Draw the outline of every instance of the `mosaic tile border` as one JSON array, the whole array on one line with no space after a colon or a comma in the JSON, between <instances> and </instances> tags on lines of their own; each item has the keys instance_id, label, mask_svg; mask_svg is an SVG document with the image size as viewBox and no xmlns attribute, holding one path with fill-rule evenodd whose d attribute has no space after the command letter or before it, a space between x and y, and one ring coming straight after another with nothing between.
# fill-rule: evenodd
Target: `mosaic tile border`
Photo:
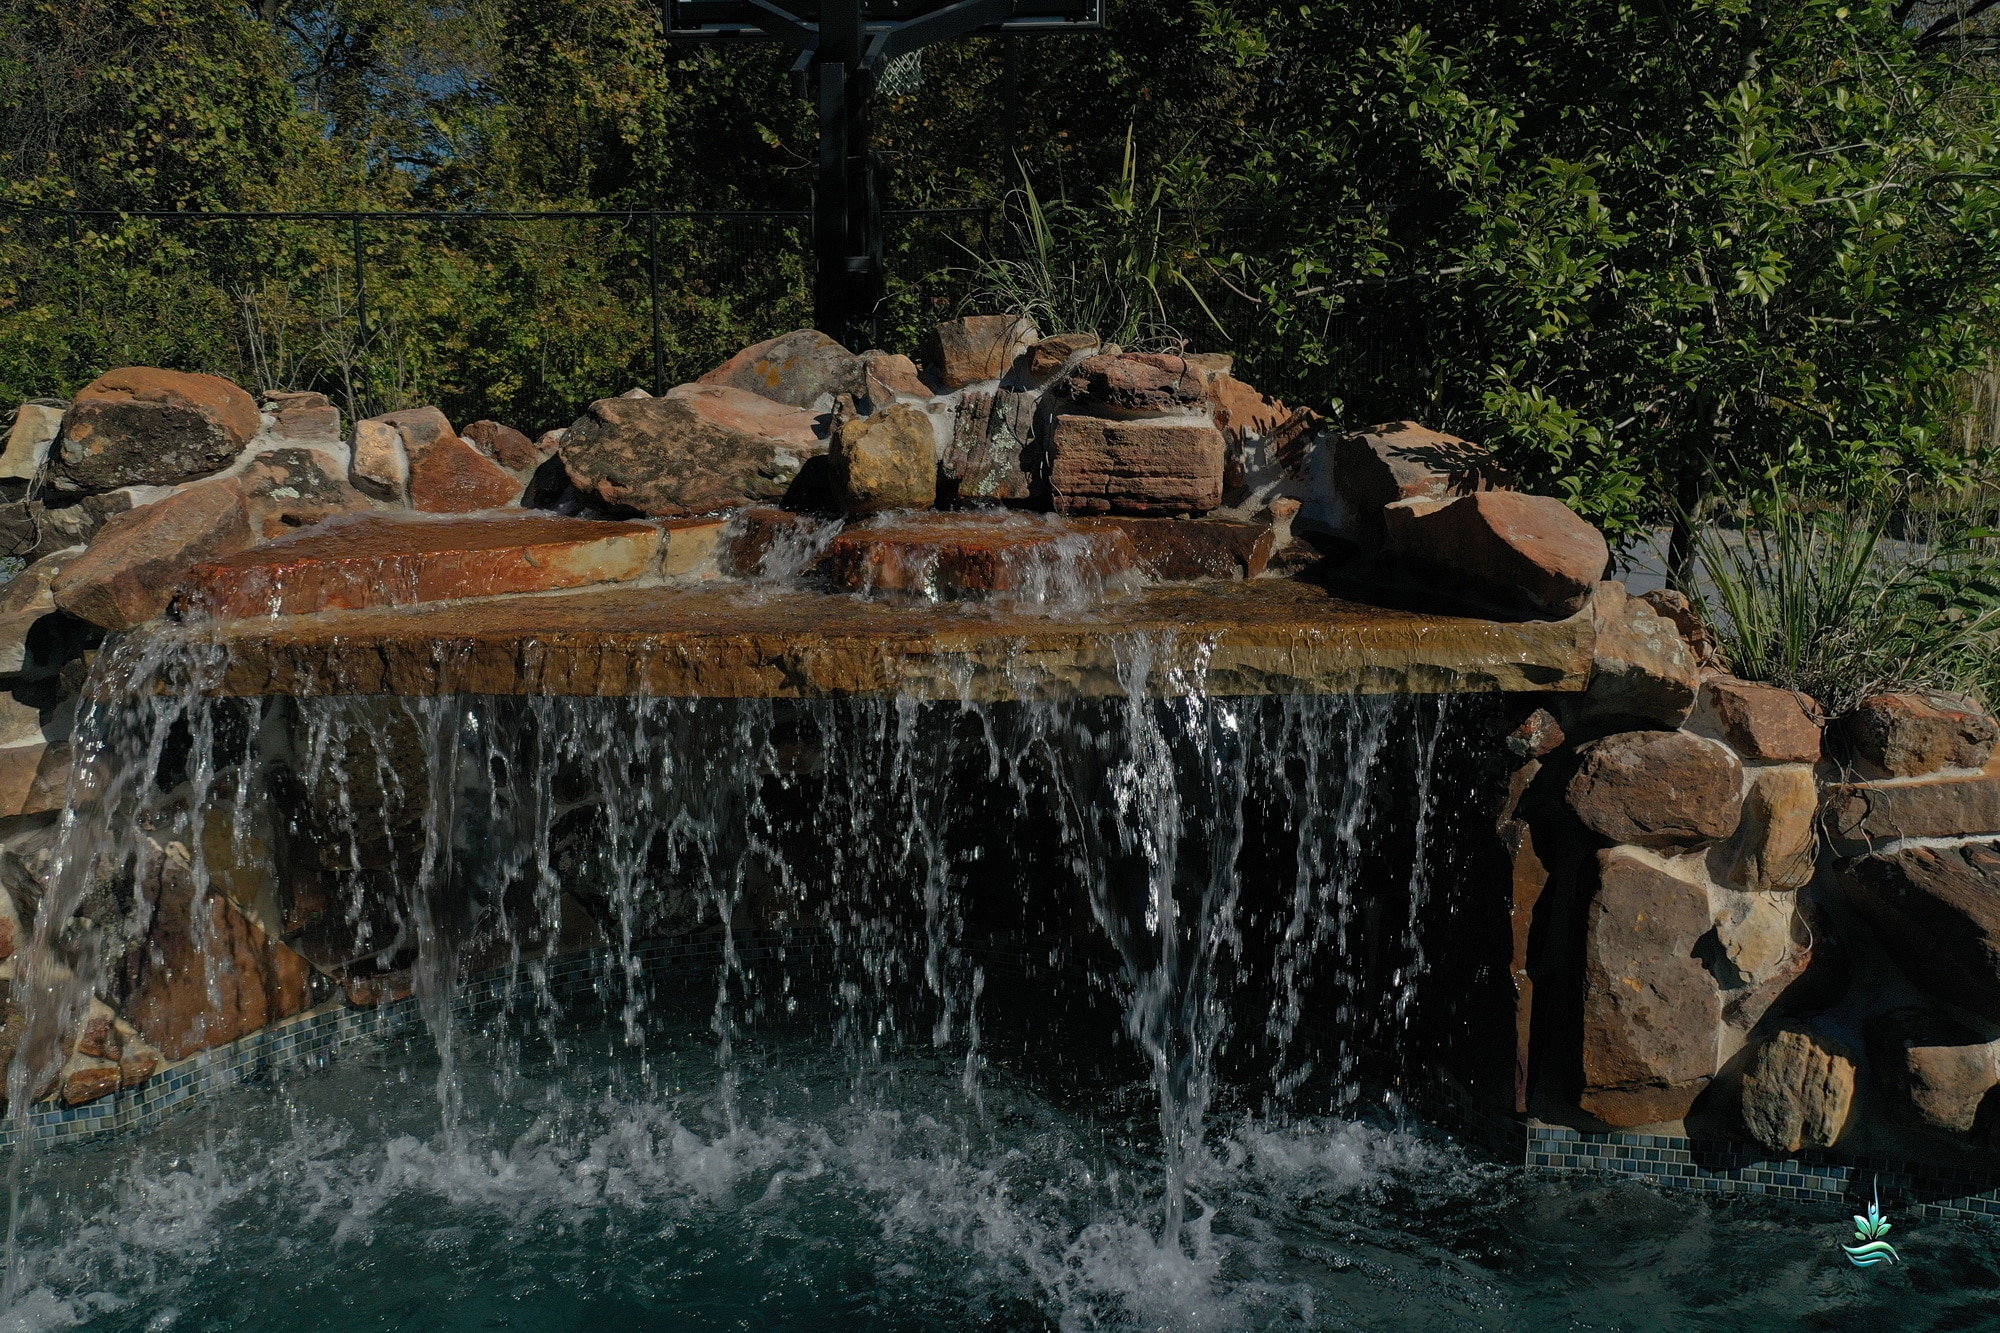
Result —
<instances>
[{"instance_id":1,"label":"mosaic tile border","mask_svg":"<svg viewBox=\"0 0 2000 1333\"><path fill-rule=\"evenodd\" d=\"M197 1104L204 1097L262 1079L279 1070L324 1068L344 1050L363 1042L415 1033L423 1024L415 998L405 998L371 1008L357 1008L338 997L230 1043L163 1066L144 1084L77 1107L40 1104L30 1114L29 1132L37 1146L75 1146L111 1135L144 1131ZM454 1018L466 1020L499 1011L516 999L528 1000L543 990L559 1004L587 994L609 995L614 974L623 967L615 951L605 948L486 969L467 979L453 1005ZM718 963L725 947L719 935L641 942L631 957L643 981L655 981L679 967ZM824 939L810 933L773 933L737 938L734 952L744 965L817 954L825 949ZM11 1151L20 1141L20 1125L10 1116L0 1119L0 1151Z\"/></svg>"},{"instance_id":2,"label":"mosaic tile border","mask_svg":"<svg viewBox=\"0 0 2000 1333\"><path fill-rule=\"evenodd\" d=\"M1409 1103L1433 1123L1454 1129L1509 1161L1537 1170L1613 1174L1644 1179L1662 1187L1734 1195L1755 1195L1803 1203L1861 1206L1878 1186L1885 1209L1922 1218L2000 1223L2000 1173L1819 1149L1779 1158L1756 1146L1738 1141L1620 1131L1591 1132L1491 1110L1454 1082L1442 1078L1410 1091Z\"/></svg>"}]
</instances>

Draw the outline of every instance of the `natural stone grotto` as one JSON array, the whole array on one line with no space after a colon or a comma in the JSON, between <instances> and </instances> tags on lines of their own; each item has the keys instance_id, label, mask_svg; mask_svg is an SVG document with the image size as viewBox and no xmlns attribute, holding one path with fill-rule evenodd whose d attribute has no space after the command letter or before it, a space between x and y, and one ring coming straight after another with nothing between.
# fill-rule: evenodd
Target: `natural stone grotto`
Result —
<instances>
[{"instance_id":1,"label":"natural stone grotto","mask_svg":"<svg viewBox=\"0 0 2000 1333\"><path fill-rule=\"evenodd\" d=\"M0 752L0 913L12 1182L7 1317L23 1327L395 1327L496 1326L697 1327L1534 1327L1581 1264L1613 1198L1648 1217L1721 1193L1787 1200L1781 1211L1695 1213L1682 1273L1731 1250L1772 1266L1772 1301L1793 1301L1833 1222L1871 1198L1932 1232L1972 1286L2000 1203L2000 794L1995 721L1964 699L1883 694L1831 719L1808 697L1725 675L1688 600L1608 581L1606 541L1558 500L1518 492L1481 447L1406 421L1346 434L1257 393L1221 356L1135 353L999 316L944 323L919 362L799 332L757 345L660 398L634 390L541 437L420 408L348 424L316 393L251 394L216 377L133 367L17 411L0 465L0 540L26 567L0 590L6 733ZM1641 1319L1661 1291L1643 1283L1615 1313Z\"/></svg>"}]
</instances>

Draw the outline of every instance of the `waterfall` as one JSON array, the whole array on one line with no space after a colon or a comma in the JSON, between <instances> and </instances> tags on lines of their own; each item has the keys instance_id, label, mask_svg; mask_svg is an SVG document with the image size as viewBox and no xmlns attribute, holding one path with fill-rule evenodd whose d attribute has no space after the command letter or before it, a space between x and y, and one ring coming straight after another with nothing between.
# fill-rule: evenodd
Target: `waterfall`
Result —
<instances>
[{"instance_id":1,"label":"waterfall","mask_svg":"<svg viewBox=\"0 0 2000 1333\"><path fill-rule=\"evenodd\" d=\"M1401 1043L1413 1021L1434 865L1424 849L1439 782L1442 699L1216 696L1207 692L1201 655L1141 636L1121 644L1118 695L1002 703L904 698L814 700L510 697L220 697L223 652L194 624L110 644L99 659L78 725L75 765L47 882L14 985L26 1032L9 1071L9 1110L26 1146L31 1105L62 1068L64 1035L96 995L127 1003L164 897L182 892L208 1005L174 1029L169 1057L235 1037L243 935L211 939L211 921L244 918L312 963L300 1000L319 1005L411 994L436 1047L439 1130L448 1146L461 1129L464 1021L453 1013L468 974L501 972L508 1022L561 1059L569 1043L611 1042L645 1079L652 986L642 946L666 936L713 945L711 1035L732 1132L738 1060L762 1017L831 996L826 1019L859 1091L893 1097L893 1066L921 1054L958 1067L970 1124L980 1123L998 979L1021 974L1054 992L1082 980L1115 996L1125 1037L1157 1105L1160 1245L1178 1252L1211 1110L1223 1081L1276 1117L1314 1080L1336 1108L1358 1097L1365 1048ZM583 945L600 951L596 1027L546 983L549 955ZM771 939L778 967L751 966L742 944ZM17 1220L25 1150L11 1166Z\"/></svg>"}]
</instances>

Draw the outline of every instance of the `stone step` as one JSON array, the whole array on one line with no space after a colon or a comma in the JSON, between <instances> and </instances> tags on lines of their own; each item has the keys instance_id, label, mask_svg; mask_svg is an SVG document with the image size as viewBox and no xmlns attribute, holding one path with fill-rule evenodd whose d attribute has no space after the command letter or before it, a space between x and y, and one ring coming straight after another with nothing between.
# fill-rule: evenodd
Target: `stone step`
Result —
<instances>
[{"instance_id":1,"label":"stone step","mask_svg":"<svg viewBox=\"0 0 2000 1333\"><path fill-rule=\"evenodd\" d=\"M1084 531L1057 518L1022 514L912 514L847 527L828 544L824 568L834 586L874 592L894 592L946 599L991 594L1039 595L1059 601L1065 588L1078 595L1102 591L1109 580L1133 570L1136 562L1132 540L1115 528Z\"/></svg>"},{"instance_id":2,"label":"stone step","mask_svg":"<svg viewBox=\"0 0 2000 1333\"><path fill-rule=\"evenodd\" d=\"M673 558L679 545L711 554L720 522L690 519L667 523L611 522L527 513L439 518L375 515L325 522L292 537L194 567L184 587L181 604L223 620L408 606L628 581L660 571L662 546L669 550L668 567L687 563Z\"/></svg>"},{"instance_id":3,"label":"stone step","mask_svg":"<svg viewBox=\"0 0 2000 1333\"><path fill-rule=\"evenodd\" d=\"M2000 835L2000 758L1994 758L1980 771L1947 773L1922 778L1831 784L1824 791L1825 828L1836 850L1850 854L1864 852L1873 846L1913 839Z\"/></svg>"}]
</instances>

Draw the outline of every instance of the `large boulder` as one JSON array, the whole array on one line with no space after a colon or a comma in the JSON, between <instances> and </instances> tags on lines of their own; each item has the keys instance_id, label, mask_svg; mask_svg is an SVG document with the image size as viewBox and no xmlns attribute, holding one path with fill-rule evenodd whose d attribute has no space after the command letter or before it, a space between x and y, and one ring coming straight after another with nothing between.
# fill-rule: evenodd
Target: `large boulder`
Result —
<instances>
[{"instance_id":1,"label":"large boulder","mask_svg":"<svg viewBox=\"0 0 2000 1333\"><path fill-rule=\"evenodd\" d=\"M1713 674L1704 678L1700 707L1701 717L1743 757L1770 761L1814 763L1821 757L1823 721L1818 708L1810 696L1794 690Z\"/></svg>"},{"instance_id":2,"label":"large boulder","mask_svg":"<svg viewBox=\"0 0 2000 1333\"><path fill-rule=\"evenodd\" d=\"M1881 944L1912 981L1933 996L1994 1022L2000 1022L2000 848L1982 842L1953 846L1905 846L1893 852L1862 857L1849 867L1849 898L1872 925Z\"/></svg>"},{"instance_id":3,"label":"large boulder","mask_svg":"<svg viewBox=\"0 0 2000 1333\"><path fill-rule=\"evenodd\" d=\"M1755 891L1797 890L1811 881L1816 869L1816 829L1819 795L1812 767L1802 764L1761 767L1752 771L1738 829L1721 853L1722 877L1740 888Z\"/></svg>"},{"instance_id":4,"label":"large boulder","mask_svg":"<svg viewBox=\"0 0 2000 1333\"><path fill-rule=\"evenodd\" d=\"M1919 1128L1964 1141L1993 1142L1996 1113L1994 1089L2000 1085L2000 1042L1989 1041L1939 1010L1905 1007L1872 1017L1865 1026L1872 1080L1899 1118Z\"/></svg>"},{"instance_id":5,"label":"large boulder","mask_svg":"<svg viewBox=\"0 0 2000 1333\"><path fill-rule=\"evenodd\" d=\"M1022 316L991 315L959 318L938 325L921 352L935 382L945 391L954 391L976 383L998 379L1007 374L1023 351L1038 340L1034 322Z\"/></svg>"},{"instance_id":6,"label":"large boulder","mask_svg":"<svg viewBox=\"0 0 2000 1333\"><path fill-rule=\"evenodd\" d=\"M372 509L369 499L332 470L332 462L326 453L309 448L292 447L273 450L257 456L241 475L252 532L265 541L279 538L338 514Z\"/></svg>"},{"instance_id":7,"label":"large boulder","mask_svg":"<svg viewBox=\"0 0 2000 1333\"><path fill-rule=\"evenodd\" d=\"M1121 420L1065 413L1055 419L1048 483L1053 509L1064 514L1176 515L1205 513L1221 506L1226 452L1222 434L1206 421L1179 419Z\"/></svg>"},{"instance_id":8,"label":"large boulder","mask_svg":"<svg viewBox=\"0 0 2000 1333\"><path fill-rule=\"evenodd\" d=\"M1494 489L1447 500L1403 500L1385 508L1385 554L1399 571L1456 598L1483 603L1508 612L1563 619L1583 608L1608 566L1609 550L1602 535L1559 500Z\"/></svg>"},{"instance_id":9,"label":"large boulder","mask_svg":"<svg viewBox=\"0 0 2000 1333\"><path fill-rule=\"evenodd\" d=\"M1870 775L1899 778L1923 776L1946 769L1978 769L1989 761L2000 738L1994 719L1971 702L1951 695L1927 692L1878 694L1865 699L1839 722L1839 736L1850 756Z\"/></svg>"},{"instance_id":10,"label":"large boulder","mask_svg":"<svg viewBox=\"0 0 2000 1333\"><path fill-rule=\"evenodd\" d=\"M745 391L795 408L807 408L842 395L860 395L866 392L864 360L819 330L802 329L749 346L700 378L699 383Z\"/></svg>"},{"instance_id":11,"label":"large boulder","mask_svg":"<svg viewBox=\"0 0 2000 1333\"><path fill-rule=\"evenodd\" d=\"M1613 1125L1635 1125L1682 1118L1716 1071L1721 1004L1717 984L1696 954L1696 945L1712 926L1707 892L1627 848L1599 852L1600 885L1588 908L1583 979L1583 1109Z\"/></svg>"},{"instance_id":12,"label":"large boulder","mask_svg":"<svg viewBox=\"0 0 2000 1333\"><path fill-rule=\"evenodd\" d=\"M136 367L110 371L79 391L64 417L52 475L56 488L76 492L100 492L135 484L172 485L199 479L227 467L258 432L262 420L255 401L243 389L218 376Z\"/></svg>"},{"instance_id":13,"label":"large boulder","mask_svg":"<svg viewBox=\"0 0 2000 1333\"><path fill-rule=\"evenodd\" d=\"M1692 711L1700 681L1697 663L1673 622L1657 613L1648 603L1628 595L1622 582L1600 582L1590 602L1595 633L1592 676L1583 700L1581 717L1592 724L1622 723L1676 729Z\"/></svg>"},{"instance_id":14,"label":"large boulder","mask_svg":"<svg viewBox=\"0 0 2000 1333\"><path fill-rule=\"evenodd\" d=\"M1741 1089L1741 1115L1752 1138L1769 1149L1786 1153L1831 1147L1838 1141L1852 1114L1857 1069L1852 1053L1839 1043L1810 1032L1787 1028L1763 1041L1746 1062Z\"/></svg>"},{"instance_id":15,"label":"large boulder","mask_svg":"<svg viewBox=\"0 0 2000 1333\"><path fill-rule=\"evenodd\" d=\"M807 460L826 453L827 443L816 434L814 414L741 389L707 384L683 386L660 398L615 398L596 401L570 429L561 449L565 467L575 488L607 505L626 506L654 516L691 516L779 500Z\"/></svg>"},{"instance_id":16,"label":"large boulder","mask_svg":"<svg viewBox=\"0 0 2000 1333\"><path fill-rule=\"evenodd\" d=\"M935 433L929 415L913 407L897 404L865 417L851 417L838 427L829 457L833 497L842 513L852 516L878 513L894 509L929 509L937 499L938 456Z\"/></svg>"},{"instance_id":17,"label":"large boulder","mask_svg":"<svg viewBox=\"0 0 2000 1333\"><path fill-rule=\"evenodd\" d=\"M525 488L523 480L455 434L445 434L411 454L408 486L411 506L421 512L446 514L467 513L496 509L516 503Z\"/></svg>"},{"instance_id":18,"label":"large boulder","mask_svg":"<svg viewBox=\"0 0 2000 1333\"><path fill-rule=\"evenodd\" d=\"M1196 414L1208 411L1209 394L1207 378L1189 359L1175 354L1125 353L1117 355L1097 355L1084 358L1053 390L1073 406L1106 415L1137 418Z\"/></svg>"},{"instance_id":19,"label":"large boulder","mask_svg":"<svg viewBox=\"0 0 2000 1333\"><path fill-rule=\"evenodd\" d=\"M125 629L163 613L187 573L197 564L243 550L254 542L243 481L230 478L204 481L183 488L161 501L116 515L105 524L88 550L68 563L53 581L52 590L57 607L106 630Z\"/></svg>"},{"instance_id":20,"label":"large boulder","mask_svg":"<svg viewBox=\"0 0 2000 1333\"><path fill-rule=\"evenodd\" d=\"M1386 539L1385 509L1392 504L1414 500L1439 501L1508 485L1508 478L1482 446L1407 420L1380 424L1367 431L1350 432L1322 443L1311 458L1311 501L1301 516L1302 526L1336 536L1366 556L1379 553Z\"/></svg>"},{"instance_id":21,"label":"large boulder","mask_svg":"<svg viewBox=\"0 0 2000 1333\"><path fill-rule=\"evenodd\" d=\"M967 390L962 393L953 419L952 440L940 462L943 475L953 490L953 497L1023 502L1031 497L1032 480L1023 465L1023 453L1031 441L1039 394L1001 390Z\"/></svg>"},{"instance_id":22,"label":"large boulder","mask_svg":"<svg viewBox=\"0 0 2000 1333\"><path fill-rule=\"evenodd\" d=\"M1727 837L1737 829L1741 814L1742 768L1733 753L1718 743L1681 732L1639 731L1615 734L1579 747L1580 763L1566 790L1570 807L1588 828L1611 842L1658 848L1688 847Z\"/></svg>"}]
</instances>

